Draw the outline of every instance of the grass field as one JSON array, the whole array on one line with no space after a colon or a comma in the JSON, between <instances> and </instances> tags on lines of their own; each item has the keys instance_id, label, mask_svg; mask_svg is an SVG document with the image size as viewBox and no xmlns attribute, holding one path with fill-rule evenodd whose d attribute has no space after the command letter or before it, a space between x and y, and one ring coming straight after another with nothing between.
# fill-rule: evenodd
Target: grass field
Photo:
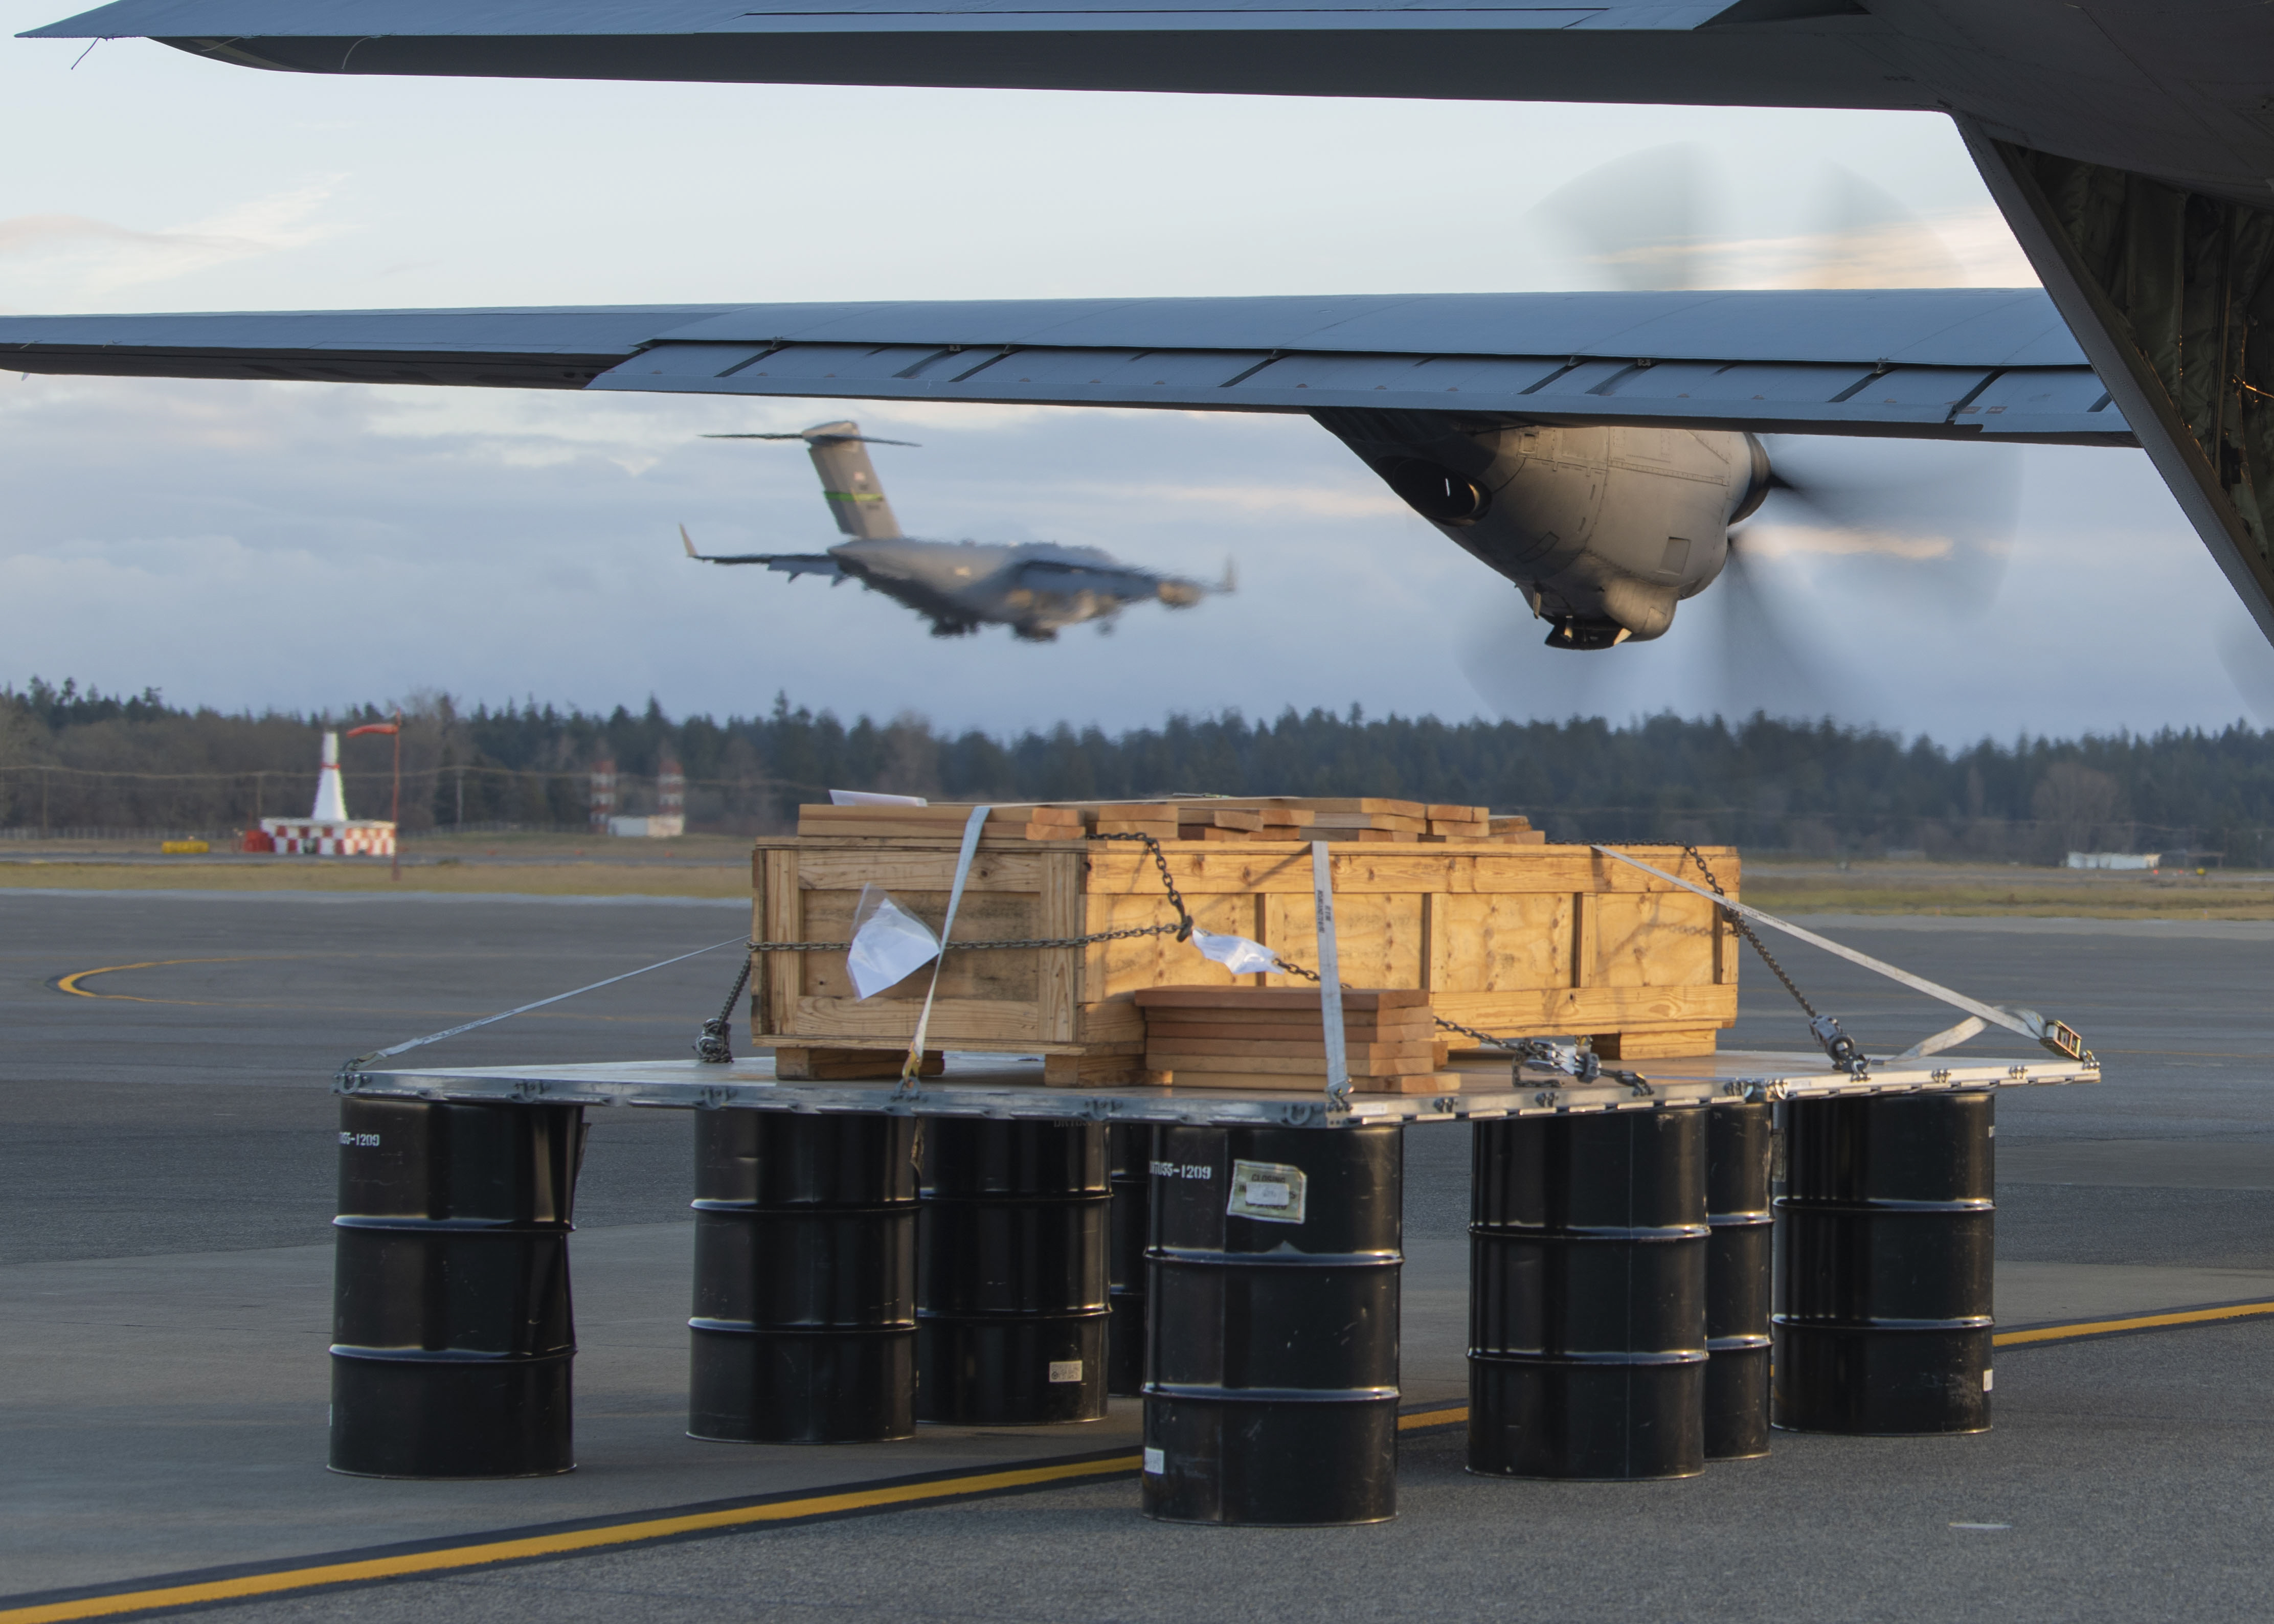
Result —
<instances>
[{"instance_id":1,"label":"grass field","mask_svg":"<svg viewBox=\"0 0 2274 1624\"><path fill-rule=\"evenodd\" d=\"M2274 920L2274 874L2250 871L2194 874L2089 871L1965 865L1857 863L1844 871L1831 864L1789 864L1752 860L1746 864L1742 890L1743 900L1776 914L1878 914L2007 916Z\"/></svg>"},{"instance_id":2,"label":"grass field","mask_svg":"<svg viewBox=\"0 0 2274 1624\"><path fill-rule=\"evenodd\" d=\"M590 861L407 862L399 881L392 880L386 860L287 859L274 861L215 862L183 858L133 862L57 859L0 861L0 887L109 890L219 890L241 891L417 892L746 898L750 891L749 862L649 864Z\"/></svg>"},{"instance_id":3,"label":"grass field","mask_svg":"<svg viewBox=\"0 0 2274 1624\"><path fill-rule=\"evenodd\" d=\"M734 898L749 894L747 837L701 834L671 841L606 841L567 835L430 837L407 845L401 880L391 880L386 860L282 858L223 853L169 857L130 842L13 843L0 850L0 886L117 890L184 889ZM1870 914L2274 920L2274 873L2145 874L1953 864L1797 862L1749 859L1741 894L1756 906L1778 914Z\"/></svg>"}]
</instances>

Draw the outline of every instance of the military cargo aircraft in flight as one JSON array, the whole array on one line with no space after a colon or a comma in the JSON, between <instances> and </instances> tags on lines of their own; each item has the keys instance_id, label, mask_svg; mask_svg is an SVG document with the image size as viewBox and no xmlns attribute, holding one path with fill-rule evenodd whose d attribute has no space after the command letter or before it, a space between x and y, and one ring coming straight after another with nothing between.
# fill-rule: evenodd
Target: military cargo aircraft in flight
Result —
<instances>
[{"instance_id":1,"label":"military cargo aircraft in flight","mask_svg":"<svg viewBox=\"0 0 2274 1624\"><path fill-rule=\"evenodd\" d=\"M317 73L880 85L1901 109L1952 118L2044 289L1678 291L0 318L0 365L25 372L478 384L585 389L1300 412L1319 419L1431 523L1517 585L1563 647L1599 648L1659 635L1728 557L1728 525L1778 482L1753 435L1781 432L2143 447L2263 631L2274 632L2274 351L2262 338L2274 305L2274 6L2136 0L1605 0L1480 8L1443 0L1364 0L1327 11L1273 0L1040 0L1011 11L989 0L881 9L857 0L116 0L29 37L155 40L221 64ZM1489 165L1478 171L1478 207L1491 208Z\"/></svg>"},{"instance_id":2,"label":"military cargo aircraft in flight","mask_svg":"<svg viewBox=\"0 0 2274 1624\"><path fill-rule=\"evenodd\" d=\"M1209 594L1232 591L1231 571L1216 586L1120 565L1100 549L1035 543L1008 545L925 540L904 536L882 490L866 446L910 443L862 436L857 423L847 420L818 425L794 433L719 434L706 439L802 440L807 445L839 529L853 539L818 553L706 554L698 551L682 524L680 530L688 557L721 565L758 565L787 575L814 575L837 584L852 578L930 619L935 636L966 635L990 623L1005 625L1022 641L1050 642L1065 627L1092 620L1109 629L1120 611L1133 602L1156 600L1174 609L1192 606Z\"/></svg>"}]
</instances>

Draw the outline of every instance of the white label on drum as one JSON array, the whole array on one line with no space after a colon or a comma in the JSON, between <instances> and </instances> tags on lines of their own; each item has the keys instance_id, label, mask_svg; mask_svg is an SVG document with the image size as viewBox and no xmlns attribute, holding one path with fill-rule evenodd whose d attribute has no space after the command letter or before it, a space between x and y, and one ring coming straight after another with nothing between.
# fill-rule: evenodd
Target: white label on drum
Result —
<instances>
[{"instance_id":1,"label":"white label on drum","mask_svg":"<svg viewBox=\"0 0 2274 1624\"><path fill-rule=\"evenodd\" d=\"M1300 1169L1289 1165L1237 1160L1233 1162L1231 1193L1226 1210L1231 1214L1264 1222L1299 1224L1305 1221L1306 1177Z\"/></svg>"},{"instance_id":2,"label":"white label on drum","mask_svg":"<svg viewBox=\"0 0 2274 1624\"><path fill-rule=\"evenodd\" d=\"M1986 1393L1992 1391L1993 1382L1993 1372L1986 1367L1983 1375L1983 1390Z\"/></svg>"},{"instance_id":3,"label":"white label on drum","mask_svg":"<svg viewBox=\"0 0 2274 1624\"><path fill-rule=\"evenodd\" d=\"M1048 1365L1047 1381L1051 1384L1079 1383L1083 1380L1083 1360L1050 1361Z\"/></svg>"},{"instance_id":4,"label":"white label on drum","mask_svg":"<svg viewBox=\"0 0 2274 1624\"><path fill-rule=\"evenodd\" d=\"M1165 1461L1163 1450L1156 1447L1148 1447L1143 1449L1142 1471L1148 1475L1163 1475L1165 1471Z\"/></svg>"}]
</instances>

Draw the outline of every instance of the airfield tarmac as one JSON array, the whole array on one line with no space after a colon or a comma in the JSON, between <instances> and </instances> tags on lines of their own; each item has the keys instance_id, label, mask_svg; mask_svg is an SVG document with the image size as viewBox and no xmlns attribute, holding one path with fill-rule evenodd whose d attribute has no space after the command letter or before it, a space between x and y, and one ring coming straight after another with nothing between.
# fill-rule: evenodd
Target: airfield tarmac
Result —
<instances>
[{"instance_id":1,"label":"airfield tarmac","mask_svg":"<svg viewBox=\"0 0 2274 1624\"><path fill-rule=\"evenodd\" d=\"M1364 1617L1603 1619L2133 1618L2260 1612L2273 1568L2274 1320L2251 1319L2003 1349L1994 1432L1974 1439L1777 1438L1771 1456L1669 1485L1488 1482L1462 1473L1459 1427L1419 1425L1403 1440L1400 1519L1361 1530L1219 1530L1156 1526L1136 1514L1133 1403L1098 1426L994 1432L927 1429L912 1443L847 1449L748 1449L683 1439L689 1122L674 1112L598 1111L578 1207L578 1473L531 1482L427 1485L347 1479L323 1470L334 1151L330 1071L344 1056L741 934L747 912L702 899L0 891L0 1620L113 1615L184 1574L305 1568L350 1550L462 1547L512 1530L629 1522L666 1508L776 1495L787 1504L917 1473L993 1474L1075 1459L1034 1492L219 1605L247 1619L1148 1620ZM1999 1101L2000 1327L2120 1320L2165 1310L2274 1299L2273 922L1871 918L1812 921L1859 947L1978 995L2045 1008L2080 1026L2107 1066L2099 1086L2014 1092ZM1463 1402L1465 1129L1408 1131L1404 1388L1421 1423ZM724 996L731 959L721 952L434 1048L436 1063L675 1055ZM1947 1023L1937 1007L1796 946L1784 958L1808 990L1882 1053ZM1733 1047L1804 1047L1786 995L1751 962Z\"/></svg>"}]
</instances>

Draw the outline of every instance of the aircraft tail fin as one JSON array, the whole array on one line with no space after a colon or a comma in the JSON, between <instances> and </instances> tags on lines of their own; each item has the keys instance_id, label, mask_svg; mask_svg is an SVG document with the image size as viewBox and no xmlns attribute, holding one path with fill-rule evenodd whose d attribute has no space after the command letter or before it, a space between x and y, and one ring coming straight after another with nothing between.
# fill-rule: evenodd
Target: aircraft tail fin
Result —
<instances>
[{"instance_id":1,"label":"aircraft tail fin","mask_svg":"<svg viewBox=\"0 0 2274 1624\"><path fill-rule=\"evenodd\" d=\"M847 536L861 539L897 539L904 535L883 492L867 448L868 439L861 435L857 423L847 420L812 426L802 432L837 526Z\"/></svg>"},{"instance_id":2,"label":"aircraft tail fin","mask_svg":"<svg viewBox=\"0 0 2274 1624\"><path fill-rule=\"evenodd\" d=\"M697 551L684 523L678 526L686 553L690 559L701 560L704 556Z\"/></svg>"}]
</instances>

